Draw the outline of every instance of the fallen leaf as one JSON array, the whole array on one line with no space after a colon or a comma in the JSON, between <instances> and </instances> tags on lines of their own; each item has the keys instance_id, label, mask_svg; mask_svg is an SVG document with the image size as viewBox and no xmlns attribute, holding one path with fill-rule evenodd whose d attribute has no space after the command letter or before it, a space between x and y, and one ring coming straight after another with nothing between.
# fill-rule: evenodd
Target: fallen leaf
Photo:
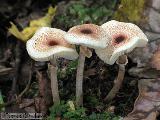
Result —
<instances>
[{"instance_id":1,"label":"fallen leaf","mask_svg":"<svg viewBox=\"0 0 160 120\"><path fill-rule=\"evenodd\" d=\"M53 18L55 15L56 11L56 7L54 7L54 8L50 6L48 10L48 11L45 16L36 20L34 20L30 21L29 26L25 28L21 31L19 31L17 27L14 23L10 22L11 26L8 30L10 33L16 37L24 42L25 42L30 38L31 38L38 28L39 29L41 27L51 27L51 23Z\"/></svg>"},{"instance_id":2,"label":"fallen leaf","mask_svg":"<svg viewBox=\"0 0 160 120\"><path fill-rule=\"evenodd\" d=\"M160 71L158 71L155 69L148 67L143 67L139 68L137 67L133 67L128 70L129 75L140 78L155 78L159 77L160 73Z\"/></svg>"},{"instance_id":3,"label":"fallen leaf","mask_svg":"<svg viewBox=\"0 0 160 120\"><path fill-rule=\"evenodd\" d=\"M157 115L158 116L160 109L160 78L156 78L158 79L143 79L139 80L138 86L139 90L139 95L135 102L133 111L127 115L128 116L123 119L126 120L156 120Z\"/></svg>"},{"instance_id":4,"label":"fallen leaf","mask_svg":"<svg viewBox=\"0 0 160 120\"><path fill-rule=\"evenodd\" d=\"M11 26L8 30L9 32L17 38L23 41L26 39L25 36L22 35L22 34L18 29L16 25L12 22L10 22Z\"/></svg>"},{"instance_id":5,"label":"fallen leaf","mask_svg":"<svg viewBox=\"0 0 160 120\"><path fill-rule=\"evenodd\" d=\"M33 103L34 105L34 99L22 99L22 102L23 103L19 104L19 108L24 108L32 105Z\"/></svg>"},{"instance_id":6,"label":"fallen leaf","mask_svg":"<svg viewBox=\"0 0 160 120\"><path fill-rule=\"evenodd\" d=\"M151 59L151 64L152 68L157 68L155 69L160 70L160 50L157 50L154 54Z\"/></svg>"}]
</instances>

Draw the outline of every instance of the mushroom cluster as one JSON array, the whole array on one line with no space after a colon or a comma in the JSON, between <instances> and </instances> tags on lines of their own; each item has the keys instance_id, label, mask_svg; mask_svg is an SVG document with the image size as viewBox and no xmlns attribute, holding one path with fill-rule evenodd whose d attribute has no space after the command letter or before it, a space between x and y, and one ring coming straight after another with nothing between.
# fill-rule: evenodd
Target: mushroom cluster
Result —
<instances>
[{"instance_id":1,"label":"mushroom cluster","mask_svg":"<svg viewBox=\"0 0 160 120\"><path fill-rule=\"evenodd\" d=\"M54 102L59 102L60 100L58 90L58 85L56 71L57 67L56 66L56 58L62 57L68 59L73 60L78 58L78 54L75 49L75 44L80 46L79 58L77 70L76 81L76 106L83 106L83 76L85 57L91 57L92 53L90 49L95 49L96 54L98 55L101 60L110 65L114 64L115 62L119 65L119 69L118 76L112 89L105 99L106 100L112 100L116 94L119 90L123 80L125 71L125 66L128 62L127 57L127 53L131 52L134 48L139 47L143 47L147 44L148 40L146 36L139 27L131 23L127 23L115 21L116 20L112 20L107 22L100 26L93 24L84 24L75 26L69 29L69 31L67 32L54 28L44 27L38 30L35 34L27 43L27 49L28 53L34 60L39 61L50 61L51 84L53 99Z\"/></svg>"}]
</instances>

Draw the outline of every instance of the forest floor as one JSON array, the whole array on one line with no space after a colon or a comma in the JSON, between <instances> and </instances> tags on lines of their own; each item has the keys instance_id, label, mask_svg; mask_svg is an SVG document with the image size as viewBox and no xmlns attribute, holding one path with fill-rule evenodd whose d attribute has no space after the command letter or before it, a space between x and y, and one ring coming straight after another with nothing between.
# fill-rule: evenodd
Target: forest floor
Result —
<instances>
[{"instance_id":1,"label":"forest floor","mask_svg":"<svg viewBox=\"0 0 160 120\"><path fill-rule=\"evenodd\" d=\"M1 106L0 110L4 107L6 112L39 112L43 113L47 116L54 111L48 109L53 105L52 101L50 83L47 68L48 62L36 62L31 59L27 53L25 43L12 35L7 31L10 26L10 21L14 22L20 30L21 30L27 26L31 20L39 18L44 16L50 4L54 7L56 4L58 8L52 22L52 26L66 31L72 26L84 23L94 23L99 25L113 18L113 14L118 8L119 3L115 0L108 0L106 3L105 0L100 0L91 2L83 0L79 3L60 0L61 1L51 0L53 1L40 0L36 1L32 0L23 1L19 0L1 0L0 9L0 57L0 90L5 106ZM138 81L141 79L157 79L159 76L159 71L153 67L155 65L148 65L148 61L154 56L160 42L156 41L148 45L148 47L140 52L134 52L128 57L129 61L126 67L126 73L122 87L113 100L109 103L104 101L105 96L109 93L113 85L118 72L118 67L116 64L112 65L107 65L97 57L94 51L92 57L86 59L84 75L84 106L87 116L94 112L95 113L108 112L112 114L113 118L117 116L125 116L133 110L134 103L139 94L138 85ZM75 101L75 83L77 61L70 61L62 59L58 59L58 81L61 100L65 103L70 100ZM155 40L155 35L152 34L153 38ZM141 65L144 60L145 65ZM144 59L140 58L139 56L144 57ZM156 63L157 67L160 63ZM101 5L101 10L98 9ZM60 116L61 113L56 113ZM147 58L148 55L152 57ZM144 51L147 54L143 54ZM111 108L115 109L110 110Z\"/></svg>"}]
</instances>

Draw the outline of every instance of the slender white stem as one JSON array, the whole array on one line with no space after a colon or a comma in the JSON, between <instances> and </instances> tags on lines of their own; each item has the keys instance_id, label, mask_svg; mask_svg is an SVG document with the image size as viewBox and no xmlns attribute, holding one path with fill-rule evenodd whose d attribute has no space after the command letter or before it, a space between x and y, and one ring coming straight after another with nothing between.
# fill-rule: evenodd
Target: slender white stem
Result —
<instances>
[{"instance_id":1,"label":"slender white stem","mask_svg":"<svg viewBox=\"0 0 160 120\"><path fill-rule=\"evenodd\" d=\"M60 103L60 100L58 87L57 72L57 68L56 61L57 60L53 59L50 61L51 63L49 66L50 71L51 85L52 95L54 104L55 103Z\"/></svg>"},{"instance_id":2,"label":"slender white stem","mask_svg":"<svg viewBox=\"0 0 160 120\"><path fill-rule=\"evenodd\" d=\"M121 56L121 58L124 58L122 59L119 58L119 61L117 62L119 66L119 68L118 75L115 81L114 80L114 85L110 92L108 94L105 98L104 101L108 101L108 102L113 100L118 92L119 92L119 90L121 87L124 79L125 71L125 67L128 62L127 56Z\"/></svg>"},{"instance_id":3,"label":"slender white stem","mask_svg":"<svg viewBox=\"0 0 160 120\"><path fill-rule=\"evenodd\" d=\"M113 87L106 97L105 98L104 100L106 101L110 101L114 99L120 88L121 88L125 73L125 65L122 70L120 66L119 65L119 70L118 75L116 79Z\"/></svg>"},{"instance_id":4,"label":"slender white stem","mask_svg":"<svg viewBox=\"0 0 160 120\"><path fill-rule=\"evenodd\" d=\"M84 70L85 56L82 51L80 48L80 50L79 57L77 70L76 81L76 105L79 106L83 106L83 74Z\"/></svg>"}]
</instances>

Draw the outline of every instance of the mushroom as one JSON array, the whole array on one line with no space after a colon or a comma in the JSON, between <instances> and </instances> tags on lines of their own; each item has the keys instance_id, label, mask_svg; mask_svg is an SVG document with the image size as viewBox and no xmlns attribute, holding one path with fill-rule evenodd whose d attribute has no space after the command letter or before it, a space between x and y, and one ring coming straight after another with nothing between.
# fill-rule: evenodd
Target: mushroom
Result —
<instances>
[{"instance_id":1,"label":"mushroom","mask_svg":"<svg viewBox=\"0 0 160 120\"><path fill-rule=\"evenodd\" d=\"M36 61L50 61L49 70L50 68L51 85L53 100L54 103L59 103L60 101L58 89L57 72L56 58L62 57L67 59L72 60L76 59L78 56L78 54L74 48L74 46L69 44L66 40L65 42L64 36L66 33L66 32L59 29L46 27L43 27L38 30L37 31L31 39L27 41L26 47L29 55L30 55L30 57Z\"/></svg>"},{"instance_id":2,"label":"mushroom","mask_svg":"<svg viewBox=\"0 0 160 120\"><path fill-rule=\"evenodd\" d=\"M126 54L132 51L134 48L139 47L143 47L147 45L148 40L146 36L139 27L134 24L130 23L119 22L114 20L110 20L112 21L107 22L100 26L105 30L105 31L107 35L111 38L109 42L107 47L103 49L96 49L95 51L96 53L99 57L101 59L106 63L112 65L117 61L118 66L119 64L119 69L118 76L111 91L109 93L105 98L104 100L106 101L110 101L114 98L116 94L119 90L123 81L125 72L125 66L128 62Z\"/></svg>"},{"instance_id":3,"label":"mushroom","mask_svg":"<svg viewBox=\"0 0 160 120\"><path fill-rule=\"evenodd\" d=\"M78 106L82 106L83 102L83 75L84 67L85 57L91 57L92 55L88 48L87 47L96 49L101 48L101 49L106 47L107 45L107 39L109 39L104 30L100 26L93 24L81 24L83 25L78 25L71 28L65 36L65 38L69 43L73 44L80 45L79 59L78 63L76 79L76 105Z\"/></svg>"}]
</instances>

